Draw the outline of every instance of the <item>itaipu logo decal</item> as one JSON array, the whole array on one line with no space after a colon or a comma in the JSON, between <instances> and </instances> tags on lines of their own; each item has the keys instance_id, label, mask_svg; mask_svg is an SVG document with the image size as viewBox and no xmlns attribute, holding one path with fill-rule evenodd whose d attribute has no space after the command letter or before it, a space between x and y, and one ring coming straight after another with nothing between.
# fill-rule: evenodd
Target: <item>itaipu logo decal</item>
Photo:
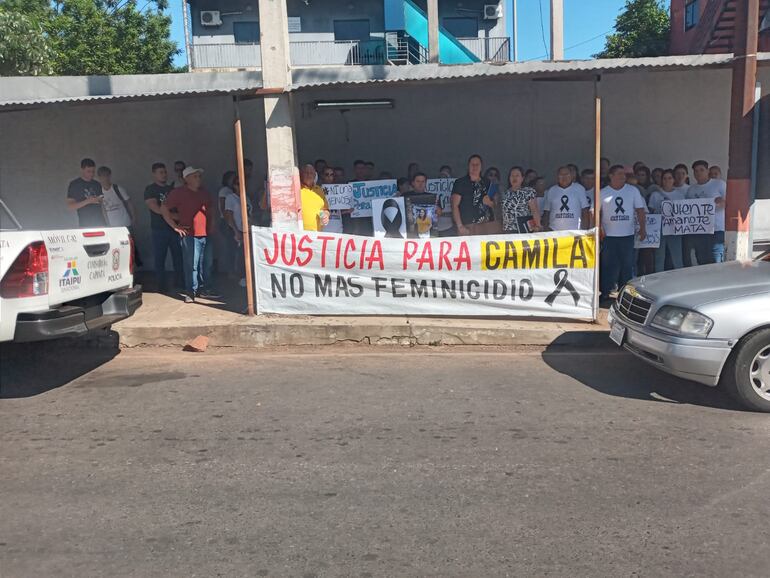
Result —
<instances>
[{"instance_id":1,"label":"itaipu logo decal","mask_svg":"<svg viewBox=\"0 0 770 578\"><path fill-rule=\"evenodd\" d=\"M59 280L59 287L63 290L69 290L76 289L81 284L81 276L77 267L77 260L74 258L66 262L66 267L62 276Z\"/></svg>"}]
</instances>

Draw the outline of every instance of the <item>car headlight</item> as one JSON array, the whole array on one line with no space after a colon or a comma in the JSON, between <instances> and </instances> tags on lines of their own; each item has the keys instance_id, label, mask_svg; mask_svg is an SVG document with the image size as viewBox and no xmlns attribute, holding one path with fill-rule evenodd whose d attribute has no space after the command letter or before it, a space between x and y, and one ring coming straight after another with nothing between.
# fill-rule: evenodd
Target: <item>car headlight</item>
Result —
<instances>
[{"instance_id":1,"label":"car headlight","mask_svg":"<svg viewBox=\"0 0 770 578\"><path fill-rule=\"evenodd\" d=\"M674 306L663 306L656 314L651 324L652 326L665 331L685 336L700 337L707 337L713 325L713 320L697 312L683 308Z\"/></svg>"}]
</instances>

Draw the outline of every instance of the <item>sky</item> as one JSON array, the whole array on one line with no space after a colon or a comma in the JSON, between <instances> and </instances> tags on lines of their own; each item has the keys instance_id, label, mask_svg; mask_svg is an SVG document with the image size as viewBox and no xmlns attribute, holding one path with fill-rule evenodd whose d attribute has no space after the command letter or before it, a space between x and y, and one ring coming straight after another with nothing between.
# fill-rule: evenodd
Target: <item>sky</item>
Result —
<instances>
[{"instance_id":1,"label":"sky","mask_svg":"<svg viewBox=\"0 0 770 578\"><path fill-rule=\"evenodd\" d=\"M585 59L602 50L604 46L606 35L612 31L616 17L625 4L625 0L564 0L564 33L565 59ZM519 43L518 41L519 60L546 60L550 39L549 23L550 15L550 0L517 0ZM175 64L182 66L187 64L187 58L184 52L184 39L182 15L183 0L171 0L172 24L172 37L183 52L175 58ZM506 0L510 6L511 0Z\"/></svg>"}]
</instances>

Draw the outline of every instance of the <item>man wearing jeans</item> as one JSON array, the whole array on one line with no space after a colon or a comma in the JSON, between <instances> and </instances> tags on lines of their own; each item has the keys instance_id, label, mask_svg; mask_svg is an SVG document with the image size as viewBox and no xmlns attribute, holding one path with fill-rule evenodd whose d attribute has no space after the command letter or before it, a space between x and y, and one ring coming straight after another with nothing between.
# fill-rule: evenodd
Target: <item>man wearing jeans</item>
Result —
<instances>
[{"instance_id":1,"label":"man wearing jeans","mask_svg":"<svg viewBox=\"0 0 770 578\"><path fill-rule=\"evenodd\" d=\"M635 217L639 224L639 239L646 239L646 205L638 189L634 186L626 184L625 168L621 165L615 165L609 169L609 185L601 190L601 229L604 237L601 253L601 269L600 274L601 300L607 300L616 283L619 289L633 277L635 226Z\"/></svg>"},{"instance_id":2,"label":"man wearing jeans","mask_svg":"<svg viewBox=\"0 0 770 578\"><path fill-rule=\"evenodd\" d=\"M719 263L724 261L725 211L726 184L724 181L711 178L708 163L703 160L697 160L692 166L696 183L691 185L687 191L686 198L691 199L701 198L706 199L714 199L716 209L714 234L704 234L690 235L695 245L697 259L699 265L711 263Z\"/></svg>"},{"instance_id":3,"label":"man wearing jeans","mask_svg":"<svg viewBox=\"0 0 770 578\"><path fill-rule=\"evenodd\" d=\"M202 188L202 169L187 166L183 172L184 185L175 189L168 195L162 208L165 221L181 238L182 254L186 295L184 299L186 304L194 302L196 297L211 298L219 298L207 286L210 281L211 272L205 258L208 235L214 224L214 215L210 194ZM172 213L176 209L176 216Z\"/></svg>"},{"instance_id":4,"label":"man wearing jeans","mask_svg":"<svg viewBox=\"0 0 770 578\"><path fill-rule=\"evenodd\" d=\"M157 162L152 165L153 183L147 186L144 192L145 203L150 211L155 270L157 278L158 290L162 293L166 293L168 289L165 271L165 265L168 251L170 251L175 275L175 284L178 288L183 286L182 276L183 272L180 241L178 235L166 222L162 213L162 206L174 186L167 183L168 174L165 164Z\"/></svg>"}]
</instances>

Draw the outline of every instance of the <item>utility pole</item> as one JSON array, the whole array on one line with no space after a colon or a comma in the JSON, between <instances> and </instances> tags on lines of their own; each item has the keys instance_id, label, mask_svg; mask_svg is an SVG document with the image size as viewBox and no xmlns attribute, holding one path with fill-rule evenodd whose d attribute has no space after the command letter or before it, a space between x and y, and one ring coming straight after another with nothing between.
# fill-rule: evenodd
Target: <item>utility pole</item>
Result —
<instances>
[{"instance_id":1,"label":"utility pole","mask_svg":"<svg viewBox=\"0 0 770 578\"><path fill-rule=\"evenodd\" d=\"M292 79L289 46L288 20L286 0L259 0L259 11L261 38L262 75L264 102L269 196L271 205L272 227L287 229L299 229L301 220L299 182L293 112L290 94Z\"/></svg>"},{"instance_id":2,"label":"utility pole","mask_svg":"<svg viewBox=\"0 0 770 578\"><path fill-rule=\"evenodd\" d=\"M551 36L551 61L564 60L564 49L563 0L551 0L550 4L551 12L551 24L550 28Z\"/></svg>"},{"instance_id":3,"label":"utility pole","mask_svg":"<svg viewBox=\"0 0 770 578\"><path fill-rule=\"evenodd\" d=\"M727 192L725 214L725 225L726 259L750 259L752 252L750 233L752 196L752 169L755 96L759 18L759 0L736 1L734 55L732 65L732 75Z\"/></svg>"},{"instance_id":4,"label":"utility pole","mask_svg":"<svg viewBox=\"0 0 770 578\"><path fill-rule=\"evenodd\" d=\"M517 4L517 0L512 0L512 10L513 52L513 62L517 62L518 58L518 25Z\"/></svg>"}]
</instances>

